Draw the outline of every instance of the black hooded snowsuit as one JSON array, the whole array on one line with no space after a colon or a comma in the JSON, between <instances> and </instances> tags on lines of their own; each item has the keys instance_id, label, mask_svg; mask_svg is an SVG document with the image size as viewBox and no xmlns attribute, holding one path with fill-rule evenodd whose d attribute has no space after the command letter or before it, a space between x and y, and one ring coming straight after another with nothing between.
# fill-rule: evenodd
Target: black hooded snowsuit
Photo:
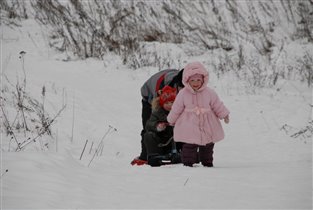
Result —
<instances>
[{"instance_id":1,"label":"black hooded snowsuit","mask_svg":"<svg viewBox=\"0 0 313 210\"><path fill-rule=\"evenodd\" d=\"M175 69L167 69L169 70L164 70L157 73L153 75L145 82L141 88L142 102L142 125L143 127L141 133L141 153L139 157L139 159L144 160L146 160L147 156L146 145L145 147L144 140L144 136L146 132L146 123L147 121L150 117L152 111L151 107L151 103L154 98L157 97L157 91L161 89L166 85L168 85L172 87L176 87L178 86L183 87L182 80L182 74L183 70L180 71Z\"/></svg>"},{"instance_id":2,"label":"black hooded snowsuit","mask_svg":"<svg viewBox=\"0 0 313 210\"><path fill-rule=\"evenodd\" d=\"M151 115L149 119L146 123L146 131L144 135L144 144L147 152L147 156L151 155L156 154L164 155L170 153L172 148L172 143L171 139L173 136L173 127L168 125L165 130L161 131L157 131L157 124L161 122L167 122L166 118L168 114L168 111L160 107L159 107L154 110L153 110Z\"/></svg>"}]
</instances>

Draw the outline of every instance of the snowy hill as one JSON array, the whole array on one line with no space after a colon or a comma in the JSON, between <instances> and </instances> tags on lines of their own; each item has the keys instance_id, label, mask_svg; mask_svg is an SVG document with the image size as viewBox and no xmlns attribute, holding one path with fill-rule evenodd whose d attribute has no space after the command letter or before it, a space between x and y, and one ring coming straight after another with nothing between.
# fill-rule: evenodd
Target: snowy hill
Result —
<instances>
[{"instance_id":1,"label":"snowy hill","mask_svg":"<svg viewBox=\"0 0 313 210\"><path fill-rule=\"evenodd\" d=\"M135 70L124 64L122 58L113 53L106 53L101 60L92 58L64 61L64 54L60 54L48 47L48 31L32 19L21 21L21 27L12 28L1 24L1 177L1 209L111 209L116 208L141 209L312 209L312 90L305 81L281 78L273 85L263 87L253 86L253 82L239 79L234 72L219 73L214 67L211 50L194 56L183 53L182 48L169 44L155 44L182 55L179 69L188 62L196 60L203 62L210 72L209 86L215 89L231 112L230 117L230 124L224 126L226 138L215 146L214 168L205 168L200 165L190 168L179 165L164 166L159 168L152 168L148 166L135 167L130 165L130 161L140 152L141 108L139 89L146 79L159 70L158 67L142 67ZM312 44L298 40L283 46L295 52L278 57L282 60L276 64L277 69L290 63L295 66L296 59L291 56L305 51L312 52ZM16 127L18 120L22 126L23 116L20 110L24 110L26 119L33 132L26 132L24 127L13 129L18 142L30 142L20 151L15 151L17 147L15 140L8 132L8 125L6 120ZM44 134L36 138L44 121L40 121L42 116L55 120L51 126L51 135ZM18 108L18 87L23 88L25 108ZM101 152L95 156L96 148L100 148Z\"/></svg>"}]
</instances>

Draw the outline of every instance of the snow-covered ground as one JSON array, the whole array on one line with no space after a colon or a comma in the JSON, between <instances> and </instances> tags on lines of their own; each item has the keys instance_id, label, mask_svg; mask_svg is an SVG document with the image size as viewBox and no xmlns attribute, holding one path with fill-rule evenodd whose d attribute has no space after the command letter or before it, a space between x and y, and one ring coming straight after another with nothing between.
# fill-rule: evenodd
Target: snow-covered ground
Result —
<instances>
[{"instance_id":1,"label":"snow-covered ground","mask_svg":"<svg viewBox=\"0 0 313 210\"><path fill-rule=\"evenodd\" d=\"M224 124L226 139L216 144L214 168L205 168L200 165L191 168L180 165L172 165L155 168L147 166L131 166L130 161L140 152L141 108L140 87L157 69L147 68L134 71L123 66L119 57L107 55L103 61L89 59L82 61L62 61L62 56L57 54L47 47L44 40L45 32L41 30L31 21L25 21L19 30L2 29L1 46L1 87L8 82L3 78L4 74L13 84L23 76L22 65L18 55L21 50L26 52L24 59L27 78L27 92L39 100L43 85L46 89L46 105L52 117L59 111L63 104L67 105L52 127L54 138L49 140L49 148L43 150L39 140L29 145L27 150L20 152L8 152L9 137L1 130L1 209L109 209L116 208L139 209L279 209L312 209L312 139L305 134L295 138L289 137L309 124L311 117L311 105L312 89L298 82L280 80L274 88L253 88L229 74L219 79L210 71L210 86L214 88L231 112L229 125ZM207 60L208 54L197 57L185 58L185 62L198 60L203 62ZM103 152L95 157L95 149L103 139ZM86 140L88 140L85 152L80 160Z\"/></svg>"}]
</instances>

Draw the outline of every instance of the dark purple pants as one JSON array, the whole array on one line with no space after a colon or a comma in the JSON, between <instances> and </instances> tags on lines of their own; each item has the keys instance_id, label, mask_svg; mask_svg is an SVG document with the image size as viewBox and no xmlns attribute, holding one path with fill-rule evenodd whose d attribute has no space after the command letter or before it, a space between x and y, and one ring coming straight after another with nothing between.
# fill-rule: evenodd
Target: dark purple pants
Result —
<instances>
[{"instance_id":1,"label":"dark purple pants","mask_svg":"<svg viewBox=\"0 0 313 210\"><path fill-rule=\"evenodd\" d=\"M214 143L211 143L204 146L202 146L194 144L188 144L186 143L183 145L181 157L182 159L182 163L187 166L191 166L195 163L199 162L200 161L202 165L207 166L213 166L213 153ZM199 149L199 154L198 152Z\"/></svg>"}]
</instances>

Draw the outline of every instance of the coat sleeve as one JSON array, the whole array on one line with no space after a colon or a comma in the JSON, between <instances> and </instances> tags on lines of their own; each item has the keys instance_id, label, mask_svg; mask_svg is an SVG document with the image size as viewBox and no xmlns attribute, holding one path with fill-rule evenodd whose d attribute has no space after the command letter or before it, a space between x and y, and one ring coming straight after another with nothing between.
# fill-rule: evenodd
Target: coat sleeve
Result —
<instances>
[{"instance_id":1,"label":"coat sleeve","mask_svg":"<svg viewBox=\"0 0 313 210\"><path fill-rule=\"evenodd\" d=\"M157 114L154 113L156 112L152 112L152 113L149 119L146 123L146 127L145 127L147 131L150 131L157 132L156 127L157 123L159 122L159 118L158 118Z\"/></svg>"},{"instance_id":2,"label":"coat sleeve","mask_svg":"<svg viewBox=\"0 0 313 210\"><path fill-rule=\"evenodd\" d=\"M222 119L226 117L230 113L229 111L223 103L219 98L215 91L214 90L210 90L211 98L211 104L210 104L213 111L219 119Z\"/></svg>"},{"instance_id":3,"label":"coat sleeve","mask_svg":"<svg viewBox=\"0 0 313 210\"><path fill-rule=\"evenodd\" d=\"M174 125L179 117L182 113L184 110L184 106L185 108L183 101L183 90L181 90L176 97L174 102L172 108L167 117L167 122L168 120L169 124Z\"/></svg>"}]
</instances>

